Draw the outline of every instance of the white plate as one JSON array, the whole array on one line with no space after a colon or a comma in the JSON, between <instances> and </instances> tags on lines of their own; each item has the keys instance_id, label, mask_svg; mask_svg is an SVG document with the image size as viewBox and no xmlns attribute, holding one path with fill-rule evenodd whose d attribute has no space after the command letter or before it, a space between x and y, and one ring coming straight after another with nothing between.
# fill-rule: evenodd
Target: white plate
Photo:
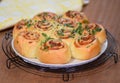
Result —
<instances>
[{"instance_id":1,"label":"white plate","mask_svg":"<svg viewBox=\"0 0 120 83\"><path fill-rule=\"evenodd\" d=\"M80 60L72 59L69 63L65 64L46 64L41 62L37 59L33 59L27 58L23 56L16 51L14 47L14 42L12 39L12 47L16 54L20 57L26 62L36 65L44 67L57 68L71 67L76 66L82 65L93 61L95 60L102 55L107 48L108 44L108 40L106 40L102 46L101 52L96 56L88 60Z\"/></svg>"}]
</instances>

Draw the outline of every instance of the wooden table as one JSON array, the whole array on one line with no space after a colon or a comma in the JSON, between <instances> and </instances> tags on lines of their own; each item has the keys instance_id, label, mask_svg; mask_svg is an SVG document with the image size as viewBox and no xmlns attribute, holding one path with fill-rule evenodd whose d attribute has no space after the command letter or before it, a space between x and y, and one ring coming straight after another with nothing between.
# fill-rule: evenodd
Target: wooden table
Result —
<instances>
[{"instance_id":1,"label":"wooden table","mask_svg":"<svg viewBox=\"0 0 120 83\"><path fill-rule=\"evenodd\" d=\"M90 4L85 7L84 8L83 10L88 17L91 22L94 22L102 24L116 39L120 44L120 41L120 8L120 0L89 0L91 1ZM47 82L54 83L64 83L62 79L61 81L61 78L52 78L42 77L28 73L17 68L13 69L10 69L10 70L6 68L6 60L7 58L3 52L1 47L0 48L0 83L49 83ZM118 61L118 63L113 65L109 68L101 72L99 72L95 74L74 78L75 79L67 82L70 83L120 83L120 64ZM0 45L1 45L2 39L2 38L4 35L8 30L0 32Z\"/></svg>"}]
</instances>

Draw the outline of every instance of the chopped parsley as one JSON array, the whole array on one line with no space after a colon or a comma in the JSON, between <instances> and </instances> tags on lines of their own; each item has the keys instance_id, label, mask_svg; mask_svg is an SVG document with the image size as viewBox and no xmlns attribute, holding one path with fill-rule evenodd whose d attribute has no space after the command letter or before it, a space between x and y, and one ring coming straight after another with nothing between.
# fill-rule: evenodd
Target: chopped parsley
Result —
<instances>
[{"instance_id":1,"label":"chopped parsley","mask_svg":"<svg viewBox=\"0 0 120 83\"><path fill-rule=\"evenodd\" d=\"M48 34L43 33L42 34L46 39L47 35Z\"/></svg>"},{"instance_id":2,"label":"chopped parsley","mask_svg":"<svg viewBox=\"0 0 120 83\"><path fill-rule=\"evenodd\" d=\"M96 33L101 31L102 29L98 27L96 27L96 28L92 30L92 35L95 35Z\"/></svg>"},{"instance_id":3,"label":"chopped parsley","mask_svg":"<svg viewBox=\"0 0 120 83\"><path fill-rule=\"evenodd\" d=\"M43 43L45 43L49 40L54 38L49 37L47 34L43 33L41 34L43 35L45 39L44 39Z\"/></svg>"},{"instance_id":4,"label":"chopped parsley","mask_svg":"<svg viewBox=\"0 0 120 83\"><path fill-rule=\"evenodd\" d=\"M75 33L79 33L77 34L82 35L82 33L84 29L82 27L82 23L79 23L78 27L75 31Z\"/></svg>"},{"instance_id":5,"label":"chopped parsley","mask_svg":"<svg viewBox=\"0 0 120 83\"><path fill-rule=\"evenodd\" d=\"M60 36L64 36L63 31L64 33L64 29L61 29L57 31L57 34Z\"/></svg>"},{"instance_id":6,"label":"chopped parsley","mask_svg":"<svg viewBox=\"0 0 120 83\"><path fill-rule=\"evenodd\" d=\"M28 29L32 24L27 24Z\"/></svg>"},{"instance_id":7,"label":"chopped parsley","mask_svg":"<svg viewBox=\"0 0 120 83\"><path fill-rule=\"evenodd\" d=\"M26 26L29 28L32 24L33 26L32 21L32 20L28 20Z\"/></svg>"},{"instance_id":8,"label":"chopped parsley","mask_svg":"<svg viewBox=\"0 0 120 83\"><path fill-rule=\"evenodd\" d=\"M44 33L41 34L43 35L45 39L41 41L41 45L43 46L42 50L46 50L47 51L48 50L48 46L44 46L45 43L51 39L54 39L50 37L46 34Z\"/></svg>"},{"instance_id":9,"label":"chopped parsley","mask_svg":"<svg viewBox=\"0 0 120 83\"><path fill-rule=\"evenodd\" d=\"M44 23L46 22L46 21L45 19L40 22Z\"/></svg>"},{"instance_id":10,"label":"chopped parsley","mask_svg":"<svg viewBox=\"0 0 120 83\"><path fill-rule=\"evenodd\" d=\"M98 32L100 32L102 29L98 27L97 27L94 29Z\"/></svg>"},{"instance_id":11,"label":"chopped parsley","mask_svg":"<svg viewBox=\"0 0 120 83\"><path fill-rule=\"evenodd\" d=\"M71 28L72 28L74 27L70 24L65 24L63 25Z\"/></svg>"}]
</instances>

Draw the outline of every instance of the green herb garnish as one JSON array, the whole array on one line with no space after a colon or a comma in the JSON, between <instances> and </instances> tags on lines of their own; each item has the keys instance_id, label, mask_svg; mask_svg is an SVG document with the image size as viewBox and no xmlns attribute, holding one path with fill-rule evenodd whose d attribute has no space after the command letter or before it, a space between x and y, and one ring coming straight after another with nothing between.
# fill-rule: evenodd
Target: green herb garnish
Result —
<instances>
[{"instance_id":1,"label":"green herb garnish","mask_svg":"<svg viewBox=\"0 0 120 83\"><path fill-rule=\"evenodd\" d=\"M82 35L82 33L84 29L82 27L82 23L79 23L78 28L74 31L80 35Z\"/></svg>"},{"instance_id":2,"label":"green herb garnish","mask_svg":"<svg viewBox=\"0 0 120 83\"><path fill-rule=\"evenodd\" d=\"M27 24L28 29L32 24Z\"/></svg>"},{"instance_id":3,"label":"green herb garnish","mask_svg":"<svg viewBox=\"0 0 120 83\"><path fill-rule=\"evenodd\" d=\"M98 27L96 27L96 28L92 30L92 35L95 35L96 33L101 31L102 29Z\"/></svg>"},{"instance_id":4,"label":"green herb garnish","mask_svg":"<svg viewBox=\"0 0 120 83\"><path fill-rule=\"evenodd\" d=\"M40 21L43 23L44 23L47 21L45 20Z\"/></svg>"},{"instance_id":5,"label":"green herb garnish","mask_svg":"<svg viewBox=\"0 0 120 83\"><path fill-rule=\"evenodd\" d=\"M72 28L74 27L70 24L65 24L63 25L71 28Z\"/></svg>"},{"instance_id":6,"label":"green herb garnish","mask_svg":"<svg viewBox=\"0 0 120 83\"><path fill-rule=\"evenodd\" d=\"M28 20L26 26L29 28L32 24L33 26L32 21L32 20Z\"/></svg>"},{"instance_id":7,"label":"green herb garnish","mask_svg":"<svg viewBox=\"0 0 120 83\"><path fill-rule=\"evenodd\" d=\"M42 50L46 50L47 51L48 50L48 46L45 46L44 45L48 40L52 39L54 38L49 37L47 34L43 33L41 34L43 35L45 39L41 41L41 45L43 45L44 46L42 49Z\"/></svg>"},{"instance_id":8,"label":"green herb garnish","mask_svg":"<svg viewBox=\"0 0 120 83\"><path fill-rule=\"evenodd\" d=\"M96 34L96 30L93 29L92 31L92 35L95 35Z\"/></svg>"},{"instance_id":9,"label":"green herb garnish","mask_svg":"<svg viewBox=\"0 0 120 83\"><path fill-rule=\"evenodd\" d=\"M48 51L48 46L44 46L43 50L46 51Z\"/></svg>"},{"instance_id":10,"label":"green herb garnish","mask_svg":"<svg viewBox=\"0 0 120 83\"><path fill-rule=\"evenodd\" d=\"M90 34L90 28L87 26L85 26L85 30L87 30Z\"/></svg>"},{"instance_id":11,"label":"green herb garnish","mask_svg":"<svg viewBox=\"0 0 120 83\"><path fill-rule=\"evenodd\" d=\"M43 33L42 34L45 38L48 37L47 34Z\"/></svg>"},{"instance_id":12,"label":"green herb garnish","mask_svg":"<svg viewBox=\"0 0 120 83\"><path fill-rule=\"evenodd\" d=\"M100 32L102 29L98 27L97 27L94 29L98 32Z\"/></svg>"},{"instance_id":13,"label":"green herb garnish","mask_svg":"<svg viewBox=\"0 0 120 83\"><path fill-rule=\"evenodd\" d=\"M57 34L60 36L64 36L63 31L64 33L64 29L59 29L61 30L57 31Z\"/></svg>"},{"instance_id":14,"label":"green herb garnish","mask_svg":"<svg viewBox=\"0 0 120 83\"><path fill-rule=\"evenodd\" d=\"M48 34L42 33L42 34L44 37L45 39L41 42L45 43L49 40L52 39L54 39L50 37L46 35Z\"/></svg>"}]
</instances>

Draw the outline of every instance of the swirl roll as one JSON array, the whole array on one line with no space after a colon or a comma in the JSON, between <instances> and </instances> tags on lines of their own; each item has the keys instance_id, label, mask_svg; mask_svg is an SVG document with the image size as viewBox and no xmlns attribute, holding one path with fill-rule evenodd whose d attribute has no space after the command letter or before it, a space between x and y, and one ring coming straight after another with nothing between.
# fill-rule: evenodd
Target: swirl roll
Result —
<instances>
[{"instance_id":1,"label":"swirl roll","mask_svg":"<svg viewBox=\"0 0 120 83\"><path fill-rule=\"evenodd\" d=\"M36 32L26 31L24 31L20 33L14 40L14 45L17 51L24 56L30 58L36 58L36 51L41 39L40 33Z\"/></svg>"},{"instance_id":2,"label":"swirl roll","mask_svg":"<svg viewBox=\"0 0 120 83\"><path fill-rule=\"evenodd\" d=\"M70 47L71 47L72 52L72 56L77 59L82 60L87 60L92 58L99 54L99 53L101 49L100 43L97 38L96 38L92 35L84 35L86 36L82 36L75 39L74 40L71 45Z\"/></svg>"},{"instance_id":3,"label":"swirl roll","mask_svg":"<svg viewBox=\"0 0 120 83\"><path fill-rule=\"evenodd\" d=\"M95 35L96 39L97 37L101 44L102 44L105 42L106 38L106 32L102 25L93 23L89 23L91 24L88 24L87 29L92 35Z\"/></svg>"},{"instance_id":4,"label":"swirl roll","mask_svg":"<svg viewBox=\"0 0 120 83\"><path fill-rule=\"evenodd\" d=\"M13 38L14 38L20 33L24 31L29 31L34 29L34 25L33 27L34 23L33 20L29 19L30 20L24 19L20 20L14 27L13 32Z\"/></svg>"},{"instance_id":5,"label":"swirl roll","mask_svg":"<svg viewBox=\"0 0 120 83\"><path fill-rule=\"evenodd\" d=\"M71 10L67 11L64 15L65 18L73 19L72 20L77 23L79 22L82 23L89 23L88 19L84 13L77 11L72 11Z\"/></svg>"},{"instance_id":6,"label":"swirl roll","mask_svg":"<svg viewBox=\"0 0 120 83\"><path fill-rule=\"evenodd\" d=\"M43 43L41 47L39 48L37 53L38 57L39 60L44 63L53 64L63 64L68 63L71 59L71 55L68 45L62 41L58 39L48 39L47 41Z\"/></svg>"}]
</instances>

